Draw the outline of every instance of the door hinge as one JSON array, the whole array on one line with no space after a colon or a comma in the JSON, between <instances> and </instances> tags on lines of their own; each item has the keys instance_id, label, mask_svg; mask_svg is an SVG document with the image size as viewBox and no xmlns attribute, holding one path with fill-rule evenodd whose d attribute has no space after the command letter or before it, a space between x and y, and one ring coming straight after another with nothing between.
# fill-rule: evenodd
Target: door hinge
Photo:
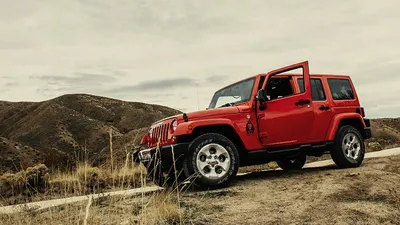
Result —
<instances>
[{"instance_id":1,"label":"door hinge","mask_svg":"<svg viewBox=\"0 0 400 225\"><path fill-rule=\"evenodd\" d=\"M265 115L266 114L261 113L257 115L257 119L263 118Z\"/></svg>"},{"instance_id":2,"label":"door hinge","mask_svg":"<svg viewBox=\"0 0 400 225\"><path fill-rule=\"evenodd\" d=\"M260 138L264 138L268 136L266 132L261 132L260 134Z\"/></svg>"}]
</instances>

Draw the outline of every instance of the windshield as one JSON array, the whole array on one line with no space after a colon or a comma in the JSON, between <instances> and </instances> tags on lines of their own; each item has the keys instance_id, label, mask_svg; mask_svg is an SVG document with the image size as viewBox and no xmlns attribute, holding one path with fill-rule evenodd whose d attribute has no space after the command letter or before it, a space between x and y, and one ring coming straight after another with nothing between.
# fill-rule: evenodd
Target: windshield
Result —
<instances>
[{"instance_id":1,"label":"windshield","mask_svg":"<svg viewBox=\"0 0 400 225\"><path fill-rule=\"evenodd\" d=\"M251 78L237 83L229 86L216 92L213 97L210 103L209 107L210 109L222 107L227 106L231 106L238 103L248 101L250 100L255 78Z\"/></svg>"}]
</instances>

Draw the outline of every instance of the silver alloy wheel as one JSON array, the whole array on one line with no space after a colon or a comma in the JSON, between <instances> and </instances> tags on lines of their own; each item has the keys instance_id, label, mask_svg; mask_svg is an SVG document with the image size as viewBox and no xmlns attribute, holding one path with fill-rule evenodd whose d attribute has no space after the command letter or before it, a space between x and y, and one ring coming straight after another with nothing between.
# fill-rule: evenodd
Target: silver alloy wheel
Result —
<instances>
[{"instance_id":1,"label":"silver alloy wheel","mask_svg":"<svg viewBox=\"0 0 400 225\"><path fill-rule=\"evenodd\" d=\"M357 160L360 154L361 147L361 143L359 138L358 138L356 134L352 133L347 133L344 137L342 143L342 149L346 157L351 158L349 159Z\"/></svg>"},{"instance_id":2,"label":"silver alloy wheel","mask_svg":"<svg viewBox=\"0 0 400 225\"><path fill-rule=\"evenodd\" d=\"M215 143L210 143L212 144L208 144L201 148L197 155L196 160L196 164L197 168L202 175L207 178L212 179L217 179L223 177L228 171L230 167L231 163L230 156L228 152L224 147L220 145Z\"/></svg>"}]
</instances>

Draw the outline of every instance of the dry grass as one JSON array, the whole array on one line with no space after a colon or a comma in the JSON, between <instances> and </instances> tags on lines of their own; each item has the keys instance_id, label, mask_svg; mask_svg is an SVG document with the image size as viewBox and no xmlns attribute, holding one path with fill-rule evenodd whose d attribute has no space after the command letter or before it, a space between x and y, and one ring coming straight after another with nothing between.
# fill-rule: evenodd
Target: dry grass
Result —
<instances>
[{"instance_id":1,"label":"dry grass","mask_svg":"<svg viewBox=\"0 0 400 225\"><path fill-rule=\"evenodd\" d=\"M163 191L140 197L132 197L128 198L118 197L111 197L86 201L69 205L62 206L45 210L41 212L31 211L28 210L22 213L15 215L0 215L0 223L5 225L12 224L39 224L43 225L52 224L85 224L85 220L87 224L145 224L201 224L201 214L197 212L203 206L198 206L193 204L187 207L180 209L179 204L182 204L171 191Z\"/></svg>"},{"instance_id":2,"label":"dry grass","mask_svg":"<svg viewBox=\"0 0 400 225\"><path fill-rule=\"evenodd\" d=\"M0 215L0 224L181 224L184 220L189 221L193 220L193 211L187 212L180 207L181 201L178 194L179 190L174 189L148 195L144 194L138 197L109 197L92 200L48 209L41 212L30 210L14 215ZM78 195L86 193L97 193L105 190L134 188L135 187L146 186L145 171L143 167L133 166L116 169L112 172L110 170L90 166L86 164L80 164L75 172L67 173L57 173L45 176L49 179L46 182L43 193L34 193L32 198L18 198L15 192L10 192L9 198L11 202L15 204L17 199L22 202L29 200L37 200L40 196L44 199L58 198L61 194L65 196ZM26 180L19 178L21 173L9 174L2 178L14 187L21 187L17 195L26 197L24 189Z\"/></svg>"},{"instance_id":3,"label":"dry grass","mask_svg":"<svg viewBox=\"0 0 400 225\"><path fill-rule=\"evenodd\" d=\"M106 169L95 167L82 163L74 171L67 173L56 172L50 175L46 166L42 164L14 174L9 173L0 176L0 191L2 199L0 203L7 205L11 204L24 203L28 201L42 200L95 193L114 190L129 189L141 186L141 180L146 174L143 166L130 166L117 169L112 172Z\"/></svg>"},{"instance_id":4,"label":"dry grass","mask_svg":"<svg viewBox=\"0 0 400 225\"><path fill-rule=\"evenodd\" d=\"M0 192L3 197L13 196L18 195L33 195L36 193L41 193L45 192L47 183L49 178L49 170L45 165L41 164L36 166L28 168L17 173L7 173L0 176Z\"/></svg>"},{"instance_id":5,"label":"dry grass","mask_svg":"<svg viewBox=\"0 0 400 225\"><path fill-rule=\"evenodd\" d=\"M40 164L15 173L8 173L0 176L0 203L4 205L16 204L28 202L80 195L104 192L109 191L135 188L142 186L142 180L145 179L146 171L142 165L136 165L131 156L130 152L126 151L126 159L119 167L111 164L111 167L107 164L100 167L94 167L89 164L87 159L88 157L85 150L84 162L77 160L76 165L78 166L73 170L68 172L50 171L44 164ZM113 156L112 141L112 130L110 130L110 155Z\"/></svg>"},{"instance_id":6,"label":"dry grass","mask_svg":"<svg viewBox=\"0 0 400 225\"><path fill-rule=\"evenodd\" d=\"M14 215L0 215L0 224L185 224L190 223L194 221L197 214L193 205L189 208L181 208L182 201L180 198L181 191L176 189L168 189L164 191L133 197L106 197L85 202L75 203L54 208L50 208L40 212L30 210ZM143 167L131 166L116 169L112 172L108 169L93 167L83 163L78 166L75 172L67 173L56 173L51 175L47 175L48 179L45 186L45 192L41 194L44 199L57 198L62 194L66 196L71 195L80 195L84 193L97 193L105 190L134 188L135 187L146 186L145 172ZM16 178L15 185L21 185L24 183ZM15 200L16 196L8 197ZM41 193L36 193L37 199ZM25 201L28 199L20 199L20 201ZM24 195L24 191L19 194Z\"/></svg>"},{"instance_id":7,"label":"dry grass","mask_svg":"<svg viewBox=\"0 0 400 225\"><path fill-rule=\"evenodd\" d=\"M143 193L140 197L105 197L98 199L89 198L89 202L83 202L47 209L41 212L30 210L14 215L0 215L0 224L106 224L180 224L192 222L195 214L192 206L189 210L181 208L180 190L177 188L147 195ZM128 153L123 166L115 169L115 165L100 167L94 167L85 162L78 163L76 169L67 173L57 172L50 173L46 166L42 165L13 174L8 174L1 176L0 182L8 185L12 191L3 196L3 201L10 205L30 201L41 200L108 191L127 189L146 186L146 169L141 165L136 165L131 161ZM30 186L42 191L31 192L27 195ZM112 158L113 150L110 141L110 154ZM113 138L110 131L110 140Z\"/></svg>"}]
</instances>

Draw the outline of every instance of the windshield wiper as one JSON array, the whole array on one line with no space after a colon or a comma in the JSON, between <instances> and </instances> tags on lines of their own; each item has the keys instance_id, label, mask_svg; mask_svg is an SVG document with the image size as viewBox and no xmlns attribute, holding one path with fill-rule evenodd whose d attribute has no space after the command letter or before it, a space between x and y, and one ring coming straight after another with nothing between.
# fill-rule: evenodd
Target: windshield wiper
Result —
<instances>
[{"instance_id":1,"label":"windshield wiper","mask_svg":"<svg viewBox=\"0 0 400 225\"><path fill-rule=\"evenodd\" d=\"M225 107L232 106L236 103L232 102L234 103L227 103L223 105L222 105L219 107L217 108Z\"/></svg>"},{"instance_id":2,"label":"windshield wiper","mask_svg":"<svg viewBox=\"0 0 400 225\"><path fill-rule=\"evenodd\" d=\"M222 105L219 107L218 108L224 107L233 106L236 104L243 102L245 101L238 101L236 102L227 103L223 105Z\"/></svg>"}]
</instances>

